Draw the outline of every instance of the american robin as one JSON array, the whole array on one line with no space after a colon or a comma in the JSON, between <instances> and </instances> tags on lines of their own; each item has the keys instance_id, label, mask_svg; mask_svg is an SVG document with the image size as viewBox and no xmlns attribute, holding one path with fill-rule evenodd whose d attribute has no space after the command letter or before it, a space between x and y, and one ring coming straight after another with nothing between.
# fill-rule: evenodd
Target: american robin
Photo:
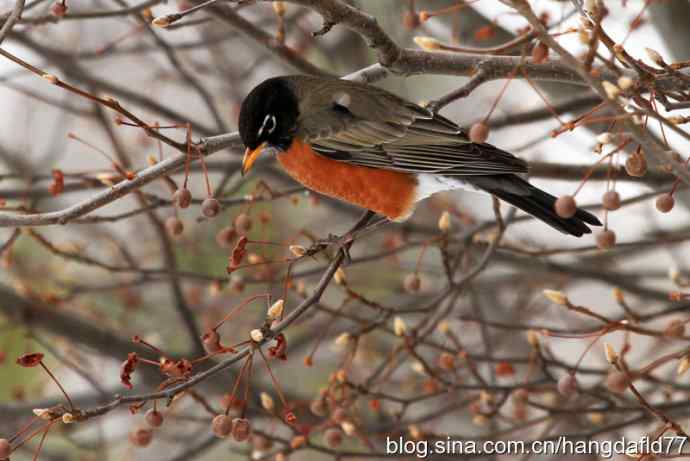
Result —
<instances>
[{"instance_id":1,"label":"american robin","mask_svg":"<svg viewBox=\"0 0 690 461\"><path fill-rule=\"evenodd\" d=\"M288 174L311 190L354 204L397 221L406 220L412 213L416 203L437 192L467 187L488 193L538 218L561 232L579 237L591 231L587 224L599 226L600 222L595 216L579 208L572 217L563 218L554 211L555 197L533 186L519 176L529 170L526 162L490 144L471 142L463 129L446 118L379 88L370 85L333 78L302 76L283 76L268 79L254 88L242 103L239 120L239 132L246 149L243 160L242 173L248 172L262 152L272 150Z\"/></svg>"}]
</instances>

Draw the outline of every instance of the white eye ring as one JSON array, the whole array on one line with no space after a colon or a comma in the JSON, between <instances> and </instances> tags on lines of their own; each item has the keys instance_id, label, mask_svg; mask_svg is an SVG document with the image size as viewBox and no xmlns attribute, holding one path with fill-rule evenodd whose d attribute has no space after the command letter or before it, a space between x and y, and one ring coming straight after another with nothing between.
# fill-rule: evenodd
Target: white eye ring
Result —
<instances>
[{"instance_id":1,"label":"white eye ring","mask_svg":"<svg viewBox=\"0 0 690 461\"><path fill-rule=\"evenodd\" d=\"M262 124L258 132L258 136L261 137L265 130L270 136L278 125L274 116L268 113L264 119Z\"/></svg>"}]
</instances>

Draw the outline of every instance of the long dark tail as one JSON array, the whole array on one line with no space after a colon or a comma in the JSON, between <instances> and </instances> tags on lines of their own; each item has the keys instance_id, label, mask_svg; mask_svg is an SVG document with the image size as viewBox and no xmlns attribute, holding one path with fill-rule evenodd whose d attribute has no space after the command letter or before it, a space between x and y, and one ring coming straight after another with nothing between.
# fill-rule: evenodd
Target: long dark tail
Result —
<instances>
[{"instance_id":1,"label":"long dark tail","mask_svg":"<svg viewBox=\"0 0 690 461\"><path fill-rule=\"evenodd\" d=\"M554 209L555 197L533 186L519 176L512 174L503 175L475 176L468 176L463 179L477 187L518 208L541 220L556 229L564 233L579 237L592 231L587 225L600 226L602 225L598 218L585 210L579 209L572 218L563 218L557 215Z\"/></svg>"}]
</instances>

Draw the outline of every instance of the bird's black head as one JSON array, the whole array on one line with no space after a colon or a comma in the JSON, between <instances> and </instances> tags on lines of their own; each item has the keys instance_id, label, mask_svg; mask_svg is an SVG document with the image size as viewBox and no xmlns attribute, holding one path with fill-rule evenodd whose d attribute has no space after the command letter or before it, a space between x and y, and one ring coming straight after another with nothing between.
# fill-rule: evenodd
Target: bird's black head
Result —
<instances>
[{"instance_id":1,"label":"bird's black head","mask_svg":"<svg viewBox=\"0 0 690 461\"><path fill-rule=\"evenodd\" d=\"M240 112L239 121L239 132L242 140L246 147L245 156L243 162L243 173L249 170L265 146L269 146L284 150L288 148L297 127L298 109L298 101L289 81L281 77L277 77L266 80L254 88L243 101Z\"/></svg>"}]
</instances>

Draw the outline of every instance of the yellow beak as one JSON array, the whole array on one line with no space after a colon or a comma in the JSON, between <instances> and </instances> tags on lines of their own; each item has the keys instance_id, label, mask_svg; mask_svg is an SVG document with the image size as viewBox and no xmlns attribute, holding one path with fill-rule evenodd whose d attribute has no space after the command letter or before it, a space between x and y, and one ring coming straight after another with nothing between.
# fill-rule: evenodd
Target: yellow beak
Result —
<instances>
[{"instance_id":1,"label":"yellow beak","mask_svg":"<svg viewBox=\"0 0 690 461\"><path fill-rule=\"evenodd\" d=\"M246 149L244 155L242 164L242 168L241 172L243 176L250 170L257 159L262 152L265 147L267 143L265 142L253 150L249 148Z\"/></svg>"}]
</instances>

